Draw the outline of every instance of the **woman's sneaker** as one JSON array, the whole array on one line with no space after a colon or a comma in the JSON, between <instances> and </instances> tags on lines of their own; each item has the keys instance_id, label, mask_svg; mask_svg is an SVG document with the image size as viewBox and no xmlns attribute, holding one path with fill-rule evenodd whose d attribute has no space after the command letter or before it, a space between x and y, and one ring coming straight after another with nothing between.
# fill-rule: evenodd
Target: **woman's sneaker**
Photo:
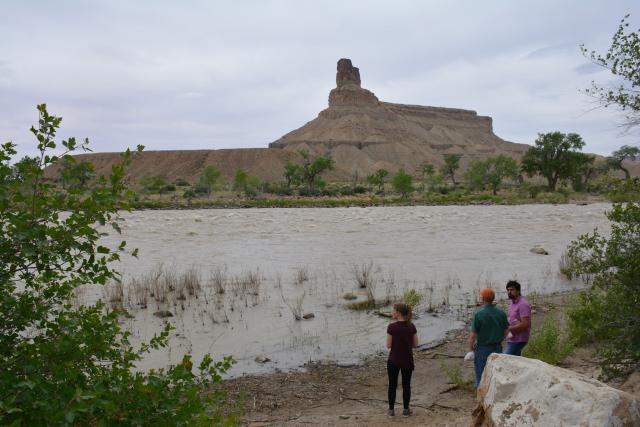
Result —
<instances>
[{"instance_id":1,"label":"woman's sneaker","mask_svg":"<svg viewBox=\"0 0 640 427\"><path fill-rule=\"evenodd\" d=\"M394 409L388 409L387 411L387 415L391 417L395 416L395 414Z\"/></svg>"},{"instance_id":2,"label":"woman's sneaker","mask_svg":"<svg viewBox=\"0 0 640 427\"><path fill-rule=\"evenodd\" d=\"M410 409L406 408L407 409L403 409L403 411L402 415L405 417L411 416L412 412Z\"/></svg>"}]
</instances>

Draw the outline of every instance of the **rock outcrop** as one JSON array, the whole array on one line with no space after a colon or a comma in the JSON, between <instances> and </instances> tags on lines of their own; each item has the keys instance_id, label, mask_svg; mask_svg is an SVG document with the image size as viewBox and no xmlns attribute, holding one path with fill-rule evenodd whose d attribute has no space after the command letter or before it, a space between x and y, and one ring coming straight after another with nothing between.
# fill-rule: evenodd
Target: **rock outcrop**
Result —
<instances>
[{"instance_id":1,"label":"rock outcrop","mask_svg":"<svg viewBox=\"0 0 640 427\"><path fill-rule=\"evenodd\" d=\"M478 391L478 406L474 412L475 417L473 425L477 427L486 426L522 427L527 426L563 426L640 427L640 402L628 393L615 389L605 384L572 371L550 365L538 360L502 354L492 354L488 359Z\"/></svg>"},{"instance_id":2,"label":"rock outcrop","mask_svg":"<svg viewBox=\"0 0 640 427\"><path fill-rule=\"evenodd\" d=\"M357 173L361 177L381 168L394 171L402 167L412 172L419 170L424 163L442 165L444 154L458 154L462 156L461 165L463 170L471 160L502 154L518 158L528 149L528 145L506 142L493 133L491 117L478 116L475 111L460 109L398 104L379 101L375 94L361 87L360 70L353 66L350 60L343 58L338 61L336 77L336 87L329 93L329 107L319 113L318 117L270 144L270 148L278 148L290 151L306 150L316 154L332 156L336 161L335 177L347 179Z\"/></svg>"}]
</instances>

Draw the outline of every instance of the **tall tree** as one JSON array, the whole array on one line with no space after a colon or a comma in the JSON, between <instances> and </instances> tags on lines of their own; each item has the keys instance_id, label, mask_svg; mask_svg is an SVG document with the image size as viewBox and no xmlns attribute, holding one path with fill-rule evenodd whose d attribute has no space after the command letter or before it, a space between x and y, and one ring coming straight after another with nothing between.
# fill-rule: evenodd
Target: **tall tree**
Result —
<instances>
[{"instance_id":1,"label":"tall tree","mask_svg":"<svg viewBox=\"0 0 640 427\"><path fill-rule=\"evenodd\" d=\"M592 82L592 87L584 92L599 100L603 106L618 106L626 115L626 124L628 128L640 125L640 30L634 31L629 31L628 14L621 21L617 31L613 36L611 45L604 56L594 51L588 51L583 44L581 48L584 55L597 64L611 71L611 73L620 78L620 85L608 87Z\"/></svg>"},{"instance_id":2,"label":"tall tree","mask_svg":"<svg viewBox=\"0 0 640 427\"><path fill-rule=\"evenodd\" d=\"M444 156L444 164L441 170L443 175L450 178L455 188L457 184L455 178L455 173L459 168L459 163L461 156L454 154L448 154Z\"/></svg>"},{"instance_id":3,"label":"tall tree","mask_svg":"<svg viewBox=\"0 0 640 427\"><path fill-rule=\"evenodd\" d=\"M498 156L486 159L485 161L479 160L472 161L465 175L465 178L470 189L479 189L484 190L487 186L491 189L493 194L496 195L501 186L503 181L507 178L516 179L518 172L518 166L516 160L510 157L503 155Z\"/></svg>"},{"instance_id":4,"label":"tall tree","mask_svg":"<svg viewBox=\"0 0 640 427\"><path fill-rule=\"evenodd\" d=\"M530 176L538 174L547 179L549 191L555 191L559 179L570 179L576 174L582 157L576 154L585 144L581 137L577 134L573 133L565 134L557 131L539 135L535 142L535 146L531 147L521 159L522 170Z\"/></svg>"},{"instance_id":5,"label":"tall tree","mask_svg":"<svg viewBox=\"0 0 640 427\"><path fill-rule=\"evenodd\" d=\"M613 152L611 156L607 158L607 163L611 169L615 169L622 170L625 174L625 180L630 180L630 174L629 170L625 168L622 164L624 160L635 160L640 157L640 148L624 145L621 148Z\"/></svg>"},{"instance_id":6,"label":"tall tree","mask_svg":"<svg viewBox=\"0 0 640 427\"><path fill-rule=\"evenodd\" d=\"M287 188L289 188L293 185L295 186L300 184L302 179L303 170L301 166L290 161L285 162L283 177L284 176Z\"/></svg>"},{"instance_id":7,"label":"tall tree","mask_svg":"<svg viewBox=\"0 0 640 427\"><path fill-rule=\"evenodd\" d=\"M309 152L305 150L301 150L300 153L303 158L302 173L302 178L309 188L313 189L317 186L321 185L320 175L326 171L333 170L335 164L334 160L329 157L320 156L312 160Z\"/></svg>"}]
</instances>

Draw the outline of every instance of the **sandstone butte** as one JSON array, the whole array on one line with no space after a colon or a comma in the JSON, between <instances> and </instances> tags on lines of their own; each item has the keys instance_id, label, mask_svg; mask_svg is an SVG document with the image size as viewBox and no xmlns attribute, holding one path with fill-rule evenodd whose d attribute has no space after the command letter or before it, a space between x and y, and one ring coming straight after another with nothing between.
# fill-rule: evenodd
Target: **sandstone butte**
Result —
<instances>
[{"instance_id":1,"label":"sandstone butte","mask_svg":"<svg viewBox=\"0 0 640 427\"><path fill-rule=\"evenodd\" d=\"M337 62L336 87L329 93L329 106L314 119L270 144L268 148L202 150L145 151L133 160L129 170L129 179L135 182L148 175L163 175L171 182L179 178L191 183L196 182L207 164L219 168L228 181L239 167L263 181L281 181L286 160L301 162L300 150L305 149L313 155L331 156L335 161L335 169L325 176L329 181L352 181L356 175L361 179L381 168L394 173L400 168L417 173L425 163L441 166L445 154L461 154L461 167L463 171L470 161L504 154L519 159L530 146L505 141L494 134L490 117L480 116L474 111L461 109L397 104L379 101L375 94L361 87L360 70L352 65L351 60L343 58ZM119 159L118 153L94 153L77 155L78 159L92 162L98 174L108 174L112 164Z\"/></svg>"}]
</instances>

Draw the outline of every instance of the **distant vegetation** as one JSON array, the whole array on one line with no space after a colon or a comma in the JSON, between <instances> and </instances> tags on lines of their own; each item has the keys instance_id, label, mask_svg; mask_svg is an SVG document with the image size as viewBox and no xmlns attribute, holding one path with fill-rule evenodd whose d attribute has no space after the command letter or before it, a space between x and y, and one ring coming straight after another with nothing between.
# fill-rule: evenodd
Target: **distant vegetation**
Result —
<instances>
[{"instance_id":1,"label":"distant vegetation","mask_svg":"<svg viewBox=\"0 0 640 427\"><path fill-rule=\"evenodd\" d=\"M169 183L163 175L144 177L138 184L133 206L137 208L274 207L323 207L422 204L503 204L579 202L594 197L601 200L624 201L634 197L633 190L621 184L632 178L621 162L640 158L640 151L637 147L623 146L603 160L581 152L584 142L578 134L552 132L541 134L520 161L505 155L473 160L468 163L464 173L459 172L462 156L445 154L442 167L426 163L414 172L400 168L395 174L381 168L369 176L358 177L355 173L352 182L328 182L323 176L335 166L331 158L321 156L313 157L307 152L301 152L302 163L287 162L282 171L282 180L274 182L262 182L246 170L238 169L230 182L226 182L221 172L213 165L206 165L197 182L191 184L181 178ZM69 162L61 171L60 183L65 188L89 188L91 181L96 179L90 164Z\"/></svg>"}]
</instances>

